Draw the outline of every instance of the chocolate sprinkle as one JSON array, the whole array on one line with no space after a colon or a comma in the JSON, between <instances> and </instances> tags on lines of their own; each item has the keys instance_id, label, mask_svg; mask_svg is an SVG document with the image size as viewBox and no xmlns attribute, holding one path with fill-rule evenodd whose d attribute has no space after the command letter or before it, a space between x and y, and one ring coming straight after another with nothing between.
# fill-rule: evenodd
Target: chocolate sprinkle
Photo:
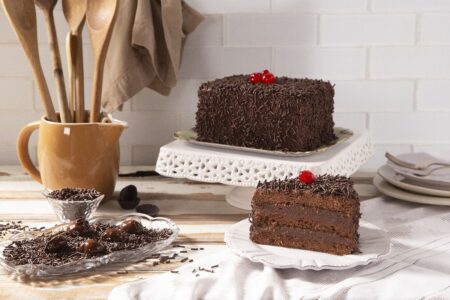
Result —
<instances>
[{"instance_id":1,"label":"chocolate sprinkle","mask_svg":"<svg viewBox=\"0 0 450 300\"><path fill-rule=\"evenodd\" d=\"M150 243L166 239L173 233L168 229L157 230L149 229L145 229L138 234L133 234L123 233L120 242L115 242L102 240L103 232L109 228L117 228L119 227L98 223L90 225L91 230L79 235L74 235L67 231L64 231L52 234L43 234L35 238L28 240L15 241L5 247L3 254L6 260L16 265L35 264L42 264L46 265L59 266L64 264L81 260L85 258L97 257L120 250L133 250L144 246ZM105 248L98 252L93 251L84 253L80 248L89 240L93 240L101 244ZM59 242L49 251L48 246L53 244L56 238Z\"/></svg>"},{"instance_id":2,"label":"chocolate sprinkle","mask_svg":"<svg viewBox=\"0 0 450 300\"><path fill-rule=\"evenodd\" d=\"M274 84L253 84L248 81L249 75L235 75L201 84L198 93L199 102L197 107L195 132L197 132L199 141L271 150L288 151L308 151L316 149L323 145L328 145L336 139L333 131L334 123L332 115L334 108L334 87L328 82L318 80L278 77Z\"/></svg>"},{"instance_id":3,"label":"chocolate sprinkle","mask_svg":"<svg viewBox=\"0 0 450 300\"><path fill-rule=\"evenodd\" d=\"M299 191L304 191L308 190L323 196L341 196L354 199L358 199L358 195L353 186L353 181L348 177L337 175L336 176L325 174L316 177L314 182L310 185L300 182L297 178L259 182L257 188L258 190L265 191L274 191L289 193Z\"/></svg>"},{"instance_id":4,"label":"chocolate sprinkle","mask_svg":"<svg viewBox=\"0 0 450 300\"><path fill-rule=\"evenodd\" d=\"M48 197L53 199L71 201L79 201L94 200L100 196L102 194L94 189L74 188L62 188L64 189L55 190L48 193Z\"/></svg>"}]
</instances>

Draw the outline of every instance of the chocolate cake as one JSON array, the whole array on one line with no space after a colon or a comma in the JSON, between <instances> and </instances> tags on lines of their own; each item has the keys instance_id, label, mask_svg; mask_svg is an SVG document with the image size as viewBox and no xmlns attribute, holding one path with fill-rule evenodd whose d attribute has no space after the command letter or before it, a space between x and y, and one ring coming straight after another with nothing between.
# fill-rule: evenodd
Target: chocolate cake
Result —
<instances>
[{"instance_id":1,"label":"chocolate cake","mask_svg":"<svg viewBox=\"0 0 450 300\"><path fill-rule=\"evenodd\" d=\"M325 175L319 176L308 182L308 180L299 180L306 176L301 175L299 179L293 179L277 180L259 183L252 200L250 239L256 243L261 244L303 249L330 253L340 255L350 254L357 251L359 237L358 232L360 213L359 197L353 187L352 181L348 177Z\"/></svg>"},{"instance_id":2,"label":"chocolate cake","mask_svg":"<svg viewBox=\"0 0 450 300\"><path fill-rule=\"evenodd\" d=\"M198 135L197 140L207 142L270 150L289 151L309 151L331 143L336 139L333 130L334 124L332 116L334 108L334 88L330 83L321 80L299 79L284 77L273 77L271 83L252 83L250 79L253 75L236 75L204 83L200 87L198 93L198 106L195 130Z\"/></svg>"}]
</instances>

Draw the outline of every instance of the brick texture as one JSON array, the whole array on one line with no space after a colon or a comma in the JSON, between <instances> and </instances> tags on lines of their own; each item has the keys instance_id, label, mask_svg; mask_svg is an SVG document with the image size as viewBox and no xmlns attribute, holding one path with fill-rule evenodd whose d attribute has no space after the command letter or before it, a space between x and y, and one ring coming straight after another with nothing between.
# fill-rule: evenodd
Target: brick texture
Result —
<instances>
[{"instance_id":1,"label":"brick texture","mask_svg":"<svg viewBox=\"0 0 450 300\"><path fill-rule=\"evenodd\" d=\"M203 81L238 73L248 73L268 68L276 74L298 77L323 78L335 84L335 124L357 130L370 130L375 146L376 154L362 169L374 170L384 162L384 151L397 153L415 151L450 151L450 11L450 0L310 0L185 0L205 15L205 20L187 40L182 63L179 83L167 98L147 89L135 96L114 116L130 123L121 140L122 164L154 164L161 145L171 142L174 131L194 126L198 87ZM17 164L15 145L18 132L25 124L40 119L42 108L29 64L4 14L0 11L0 88L2 95L0 106L0 125L5 129L0 132L0 164ZM55 98L55 86L52 79L51 60L45 25L42 16L38 11L38 31L41 60L51 93ZM65 47L67 28L61 8L57 7L55 17L65 75L67 79ZM86 30L84 36L85 51L86 99L90 99L93 62ZM34 135L31 141L31 150L35 158L37 139Z\"/></svg>"}]
</instances>

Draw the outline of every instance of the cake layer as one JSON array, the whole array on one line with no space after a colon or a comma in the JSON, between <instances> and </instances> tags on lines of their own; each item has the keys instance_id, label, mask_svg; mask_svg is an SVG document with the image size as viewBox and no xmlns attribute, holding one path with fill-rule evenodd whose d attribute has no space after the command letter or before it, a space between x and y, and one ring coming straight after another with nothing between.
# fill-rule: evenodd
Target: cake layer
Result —
<instances>
[{"instance_id":1,"label":"cake layer","mask_svg":"<svg viewBox=\"0 0 450 300\"><path fill-rule=\"evenodd\" d=\"M278 77L274 84L254 84L249 82L249 75L236 75L204 83L200 87L198 93L199 100L197 108L195 129L198 135L198 140L208 142L279 151L309 151L330 143L336 139L333 131L334 89L330 83L319 80L301 79Z\"/></svg>"},{"instance_id":2,"label":"cake layer","mask_svg":"<svg viewBox=\"0 0 450 300\"><path fill-rule=\"evenodd\" d=\"M294 205L299 205L316 209L326 209L340 214L343 216L350 217L359 211L359 200L350 199L345 197L327 196L323 196L317 193L315 193L309 190L302 190L294 191L289 194L281 193L277 191L264 190L257 190L253 197L253 204L256 206L272 205L270 206L282 207Z\"/></svg>"},{"instance_id":3,"label":"cake layer","mask_svg":"<svg viewBox=\"0 0 450 300\"><path fill-rule=\"evenodd\" d=\"M301 229L294 229L286 227L260 227L252 225L250 229L250 239L254 242L259 244L272 245L291 248L295 248L330 253L340 255L346 255L357 251L358 239L357 233L353 238L346 238L330 233Z\"/></svg>"},{"instance_id":4,"label":"cake layer","mask_svg":"<svg viewBox=\"0 0 450 300\"><path fill-rule=\"evenodd\" d=\"M295 204L301 205L313 208L320 208L341 213L345 216L352 217L355 213L359 213L359 198L353 187L353 183L349 178L341 176L321 175L316 178L312 184L304 184L295 178L289 179L260 182L254 195L252 201L252 205L257 206L266 204L280 207Z\"/></svg>"},{"instance_id":5,"label":"cake layer","mask_svg":"<svg viewBox=\"0 0 450 300\"><path fill-rule=\"evenodd\" d=\"M251 215L252 223L256 226L279 226L286 227L307 229L325 232L331 232L344 237L352 237L358 228L359 218L359 213L355 212L352 216L348 217L341 213L331 211L323 209L306 207L302 205L293 205L274 207L270 205L265 205L261 206L254 206Z\"/></svg>"}]
</instances>

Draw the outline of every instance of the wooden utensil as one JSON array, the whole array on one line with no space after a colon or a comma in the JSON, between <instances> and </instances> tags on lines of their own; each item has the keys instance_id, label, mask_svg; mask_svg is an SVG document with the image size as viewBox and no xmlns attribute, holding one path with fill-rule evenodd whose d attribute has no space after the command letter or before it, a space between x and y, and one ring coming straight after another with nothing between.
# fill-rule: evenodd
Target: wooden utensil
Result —
<instances>
[{"instance_id":1,"label":"wooden utensil","mask_svg":"<svg viewBox=\"0 0 450 300\"><path fill-rule=\"evenodd\" d=\"M86 18L93 50L95 64L94 65L93 90L92 89L91 107L90 122L98 122L100 114L104 66L105 60L116 15L118 4L118 0L97 0L95 1L88 1Z\"/></svg>"},{"instance_id":2,"label":"wooden utensil","mask_svg":"<svg viewBox=\"0 0 450 300\"><path fill-rule=\"evenodd\" d=\"M72 69L71 73L72 79L69 80L69 85L71 88L72 101L75 102L76 112L75 118L76 122L84 122L84 74L83 59L82 36L82 32L84 25L87 6L87 0L63 0L62 4L64 15L69 25L70 31L67 38L67 53L69 69ZM75 86L75 91L73 91L73 86ZM72 60L75 56L76 60Z\"/></svg>"},{"instance_id":3,"label":"wooden utensil","mask_svg":"<svg viewBox=\"0 0 450 300\"><path fill-rule=\"evenodd\" d=\"M67 97L64 76L62 68L61 60L56 31L53 12L55 6L58 0L35 0L35 5L42 10L46 22L51 51L52 55L53 71L54 78L56 83L57 91L57 99L59 104L61 123L68 123L72 122L72 117L68 109Z\"/></svg>"},{"instance_id":4,"label":"wooden utensil","mask_svg":"<svg viewBox=\"0 0 450 300\"><path fill-rule=\"evenodd\" d=\"M58 120L51 98L40 61L38 48L37 37L36 11L35 9L34 2L29 0L2 0L3 7L11 25L15 31L28 59L31 65L41 98L47 119L51 121L57 122Z\"/></svg>"},{"instance_id":5,"label":"wooden utensil","mask_svg":"<svg viewBox=\"0 0 450 300\"><path fill-rule=\"evenodd\" d=\"M68 96L69 110L71 114L75 119L76 123L76 116L74 116L74 107L75 100L76 96L75 92L76 66L76 59L77 61L76 52L76 41L73 41L77 38L69 32L66 38L66 53L68 68L68 75L69 79L68 82L69 92Z\"/></svg>"}]
</instances>

